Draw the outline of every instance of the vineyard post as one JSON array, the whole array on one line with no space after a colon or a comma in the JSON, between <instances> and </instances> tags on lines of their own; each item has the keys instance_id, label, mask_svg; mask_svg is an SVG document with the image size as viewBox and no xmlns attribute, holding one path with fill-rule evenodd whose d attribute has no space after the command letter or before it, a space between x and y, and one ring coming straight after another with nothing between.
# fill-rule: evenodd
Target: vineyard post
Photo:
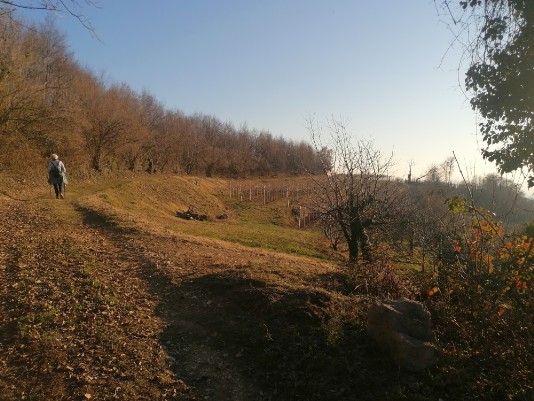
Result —
<instances>
[{"instance_id":1,"label":"vineyard post","mask_svg":"<svg viewBox=\"0 0 534 401\"><path fill-rule=\"evenodd\" d=\"M263 187L263 203L265 206L266 202L266 189L264 185Z\"/></svg>"}]
</instances>

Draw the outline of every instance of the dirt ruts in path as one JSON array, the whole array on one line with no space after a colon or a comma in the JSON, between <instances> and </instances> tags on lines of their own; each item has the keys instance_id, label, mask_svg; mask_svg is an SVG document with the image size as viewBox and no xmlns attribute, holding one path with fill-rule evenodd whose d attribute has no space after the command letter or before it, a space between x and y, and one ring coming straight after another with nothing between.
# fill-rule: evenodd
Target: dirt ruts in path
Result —
<instances>
[{"instance_id":1,"label":"dirt ruts in path","mask_svg":"<svg viewBox=\"0 0 534 401\"><path fill-rule=\"evenodd\" d=\"M199 324L187 322L192 312L172 303L174 299L195 299L195 306L207 305L199 292L188 289L180 290L180 275L169 278L161 266L187 264L188 260L167 260L162 254L151 251L150 236L131 228L125 228L97 211L79 208L75 201L1 199L0 204L0 396L0 400L81 400L85 399L172 400L214 399L219 400L256 400L258 392L241 377L224 351L210 346L211 333ZM183 334L179 339L170 334L169 327Z\"/></svg>"},{"instance_id":2,"label":"dirt ruts in path","mask_svg":"<svg viewBox=\"0 0 534 401\"><path fill-rule=\"evenodd\" d=\"M97 238L106 243L105 250L114 254L121 260L136 264L135 279L143 281L144 291L157 300L152 314L163 323L159 338L159 345L163 347L174 374L184 380L190 388L190 393L199 399L212 400L253 401L267 399L248 376L241 373L251 370L234 357L240 351L234 346L225 346L223 338L217 338L216 326L236 313L232 307L216 310L214 302L206 288L190 285L201 277L227 271L229 265L220 262L230 262L241 265L251 256L243 252L226 249L223 257L221 250L209 242L184 240L168 234L143 231L132 225L132 221L124 221L101 210L90 207L78 207L78 212L82 214L86 229L94 231ZM217 322L212 319L214 312L218 314Z\"/></svg>"}]
</instances>

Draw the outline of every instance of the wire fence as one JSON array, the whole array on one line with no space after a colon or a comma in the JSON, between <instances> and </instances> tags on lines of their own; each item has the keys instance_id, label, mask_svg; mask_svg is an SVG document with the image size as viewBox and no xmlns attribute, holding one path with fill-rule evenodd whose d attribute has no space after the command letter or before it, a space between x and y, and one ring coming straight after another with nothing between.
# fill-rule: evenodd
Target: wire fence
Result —
<instances>
[{"instance_id":1,"label":"wire fence","mask_svg":"<svg viewBox=\"0 0 534 401\"><path fill-rule=\"evenodd\" d=\"M316 199L319 193L319 188L314 185L281 185L245 184L238 184L233 182L229 182L228 187L228 195L230 199L236 199L240 201L256 202L265 205L274 202L285 200L287 209L291 209L291 213L294 218L299 229L304 228L320 218L321 213L312 206L305 203L312 199Z\"/></svg>"}]
</instances>

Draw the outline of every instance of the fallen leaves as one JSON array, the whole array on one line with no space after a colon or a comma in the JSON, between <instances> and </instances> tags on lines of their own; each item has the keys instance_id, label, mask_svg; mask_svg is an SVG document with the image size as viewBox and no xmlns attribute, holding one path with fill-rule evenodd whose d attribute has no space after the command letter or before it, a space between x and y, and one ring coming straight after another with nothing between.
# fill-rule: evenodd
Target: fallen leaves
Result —
<instances>
[{"instance_id":1,"label":"fallen leaves","mask_svg":"<svg viewBox=\"0 0 534 401\"><path fill-rule=\"evenodd\" d=\"M144 263L134 248L125 248L114 238L104 241L101 232L82 226L58 225L58 221L49 211L45 214L38 204L5 203L0 212L0 252L4 268L0 268L0 281L6 284L1 290L0 318L12 328L7 335L5 347L0 347L0 359L6 362L0 366L0 376L13 383L10 394L1 400L10 401L24 399L31 392L33 400L57 400L78 398L89 399L124 399L133 400L156 399L188 399L175 383L178 379L168 373L169 366L158 340L158 334L164 326L153 311L158 302L139 273ZM161 372L165 372L165 380L152 380Z\"/></svg>"}]
</instances>

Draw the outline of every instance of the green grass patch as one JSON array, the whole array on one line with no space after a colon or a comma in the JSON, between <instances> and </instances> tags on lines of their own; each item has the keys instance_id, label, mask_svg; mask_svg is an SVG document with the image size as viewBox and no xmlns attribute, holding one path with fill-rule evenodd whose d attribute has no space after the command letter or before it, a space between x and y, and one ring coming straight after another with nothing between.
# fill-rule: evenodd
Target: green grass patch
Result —
<instances>
[{"instance_id":1,"label":"green grass patch","mask_svg":"<svg viewBox=\"0 0 534 401\"><path fill-rule=\"evenodd\" d=\"M143 176L120 182L112 182L107 185L98 184L93 187L96 192L89 196L96 196L98 202L111 207L113 213L149 223L154 228L166 229L176 233L221 240L254 248L261 248L277 252L330 260L332 252L328 249L328 244L319 231L313 228L299 229L285 198L265 205L260 199L250 200L241 200L236 197L230 198L227 190L229 181L216 179L200 179L189 177L167 176ZM208 216L208 221L198 221L184 220L175 216L177 211L185 211L189 209ZM216 217L224 214L229 215L228 219L221 220ZM85 188L80 194L90 194L89 188Z\"/></svg>"}]
</instances>

